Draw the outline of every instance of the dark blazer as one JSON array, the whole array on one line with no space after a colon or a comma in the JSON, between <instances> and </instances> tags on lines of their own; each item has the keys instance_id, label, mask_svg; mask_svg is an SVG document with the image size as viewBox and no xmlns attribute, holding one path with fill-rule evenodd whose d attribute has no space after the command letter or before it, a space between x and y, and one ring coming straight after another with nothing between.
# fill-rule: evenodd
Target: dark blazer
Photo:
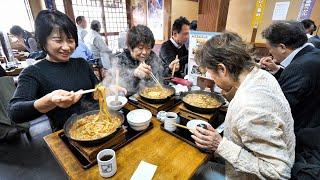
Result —
<instances>
[{"instance_id":1,"label":"dark blazer","mask_svg":"<svg viewBox=\"0 0 320 180\"><path fill-rule=\"evenodd\" d=\"M174 60L175 60L177 54L180 61L180 67L179 71L175 72L174 76L177 77L183 77L188 73L183 71L188 67L188 50L187 50L185 45L182 45L182 47L178 49L174 45L171 41L170 38L169 40L163 43L160 49L159 56L162 61L162 63L164 70L164 76L166 77L171 76L171 71L169 68L169 64Z\"/></svg>"},{"instance_id":2,"label":"dark blazer","mask_svg":"<svg viewBox=\"0 0 320 180\"><path fill-rule=\"evenodd\" d=\"M320 49L320 37L318 36L314 36L310 38L309 37L308 42L309 42L313 44L316 48Z\"/></svg>"},{"instance_id":3,"label":"dark blazer","mask_svg":"<svg viewBox=\"0 0 320 180\"><path fill-rule=\"evenodd\" d=\"M306 46L294 57L292 61L285 69L281 70L275 75L290 105L294 121L294 126L296 135L301 129L319 127L320 125L320 50L310 46Z\"/></svg>"}]
</instances>

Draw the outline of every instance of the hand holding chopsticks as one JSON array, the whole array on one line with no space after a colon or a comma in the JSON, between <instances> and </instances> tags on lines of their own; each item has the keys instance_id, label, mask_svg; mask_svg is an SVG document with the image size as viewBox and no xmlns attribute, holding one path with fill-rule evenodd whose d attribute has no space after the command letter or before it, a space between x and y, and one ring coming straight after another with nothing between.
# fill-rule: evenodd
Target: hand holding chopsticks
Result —
<instances>
[{"instance_id":1,"label":"hand holding chopsticks","mask_svg":"<svg viewBox=\"0 0 320 180\"><path fill-rule=\"evenodd\" d=\"M152 72L153 71L150 71L150 75L153 80L162 88L163 88L161 84ZM143 64L145 64L144 60L142 63Z\"/></svg>"}]
</instances>

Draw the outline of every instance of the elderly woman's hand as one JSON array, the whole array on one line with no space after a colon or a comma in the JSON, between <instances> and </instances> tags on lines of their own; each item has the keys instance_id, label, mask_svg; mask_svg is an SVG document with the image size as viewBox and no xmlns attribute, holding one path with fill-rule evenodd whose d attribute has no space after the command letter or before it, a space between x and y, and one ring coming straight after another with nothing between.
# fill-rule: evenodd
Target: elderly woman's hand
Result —
<instances>
[{"instance_id":1,"label":"elderly woman's hand","mask_svg":"<svg viewBox=\"0 0 320 180\"><path fill-rule=\"evenodd\" d=\"M196 145L201 148L210 150L215 151L218 147L222 139L221 135L211 126L209 124L206 129L200 127L196 127L196 130L192 133L195 134L191 136L195 141Z\"/></svg>"},{"instance_id":2,"label":"elderly woman's hand","mask_svg":"<svg viewBox=\"0 0 320 180\"><path fill-rule=\"evenodd\" d=\"M118 92L120 94L127 94L127 90L123 87L114 85L110 85L109 88L112 94L116 94Z\"/></svg>"},{"instance_id":3,"label":"elderly woman's hand","mask_svg":"<svg viewBox=\"0 0 320 180\"><path fill-rule=\"evenodd\" d=\"M134 76L142 79L143 78L148 77L151 73L152 71L151 66L148 65L144 63L140 63L140 64L134 71Z\"/></svg>"}]
</instances>

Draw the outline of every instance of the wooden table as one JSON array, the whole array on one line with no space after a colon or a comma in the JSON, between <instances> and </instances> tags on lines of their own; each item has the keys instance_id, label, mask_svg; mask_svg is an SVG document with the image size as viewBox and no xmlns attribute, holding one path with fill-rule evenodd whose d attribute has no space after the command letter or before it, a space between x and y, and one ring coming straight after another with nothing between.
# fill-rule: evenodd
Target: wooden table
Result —
<instances>
[{"instance_id":1,"label":"wooden table","mask_svg":"<svg viewBox=\"0 0 320 180\"><path fill-rule=\"evenodd\" d=\"M7 71L6 69L6 65L7 64L3 63L1 65L4 70L6 70L7 77L8 76L18 76L23 69L29 66L27 62L25 61L18 61L20 64L17 65L18 67L10 71Z\"/></svg>"},{"instance_id":2,"label":"wooden table","mask_svg":"<svg viewBox=\"0 0 320 180\"><path fill-rule=\"evenodd\" d=\"M202 153L196 148L169 134L160 129L160 122L153 117L152 121L154 125L153 129L152 129L120 149L116 151L116 155L118 168L117 172L111 179L130 179L139 164L141 160L151 163L158 166L153 178L154 179L187 179L191 177L202 163L206 161L208 157L208 154ZM80 164L71 152L58 136L59 131L44 137L44 139L48 146L60 165L71 179L103 179L99 173L98 166L96 165L86 170L83 169ZM178 108L174 108L175 112Z\"/></svg>"}]
</instances>

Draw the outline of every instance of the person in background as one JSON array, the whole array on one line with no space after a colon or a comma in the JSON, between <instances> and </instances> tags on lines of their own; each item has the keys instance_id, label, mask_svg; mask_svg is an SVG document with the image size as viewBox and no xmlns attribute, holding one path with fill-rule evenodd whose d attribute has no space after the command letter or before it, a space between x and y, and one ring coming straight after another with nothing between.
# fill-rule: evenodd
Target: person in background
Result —
<instances>
[{"instance_id":1,"label":"person in background","mask_svg":"<svg viewBox=\"0 0 320 180\"><path fill-rule=\"evenodd\" d=\"M86 36L87 32L86 30L87 26L87 22L84 16L79 16L76 18L77 30L78 38L79 42L84 42L84 37Z\"/></svg>"},{"instance_id":2,"label":"person in background","mask_svg":"<svg viewBox=\"0 0 320 180\"><path fill-rule=\"evenodd\" d=\"M320 48L320 37L316 35L314 37L313 35L314 31L318 30L317 29L317 27L314 22L310 19L304 19L306 20L302 20L301 22L303 25L305 29L305 32L308 38L308 42L312 43L316 48Z\"/></svg>"},{"instance_id":3,"label":"person in background","mask_svg":"<svg viewBox=\"0 0 320 180\"><path fill-rule=\"evenodd\" d=\"M27 31L23 29L19 26L17 25L13 25L10 30L10 34L14 35L18 40L19 45L20 44L30 53L34 52L38 50L37 43L35 39L30 32Z\"/></svg>"},{"instance_id":4,"label":"person in background","mask_svg":"<svg viewBox=\"0 0 320 180\"><path fill-rule=\"evenodd\" d=\"M1 65L0 68L0 77L5 76L6 76L6 72L2 67Z\"/></svg>"},{"instance_id":5,"label":"person in background","mask_svg":"<svg viewBox=\"0 0 320 180\"><path fill-rule=\"evenodd\" d=\"M189 27L190 23L185 17L181 17L177 19L173 22L172 29L172 37L167 41L163 43L160 49L159 57L161 58L164 69L164 76L171 76L173 69L173 68L175 64L175 69L174 76L177 77L184 77L184 75L186 75L188 63L188 51L185 45L185 44L189 38ZM175 57L178 56L178 58Z\"/></svg>"},{"instance_id":6,"label":"person in background","mask_svg":"<svg viewBox=\"0 0 320 180\"><path fill-rule=\"evenodd\" d=\"M82 58L86 60L87 62L94 63L93 60L93 54L89 49L83 42L79 41L78 40L78 45L74 52L71 54L71 58Z\"/></svg>"},{"instance_id":7,"label":"person in background","mask_svg":"<svg viewBox=\"0 0 320 180\"><path fill-rule=\"evenodd\" d=\"M91 68L86 61L81 58L70 58L70 56L78 44L77 30L76 26L67 15L56 10L44 10L40 11L35 21L35 35L38 43L42 50L46 51L47 55L45 59L39 61L35 64L24 69L21 73L18 80L18 84L13 96L8 105L8 113L11 120L17 123L25 122L36 118L44 114L49 117L52 129L55 131L62 129L65 122L74 113L80 114L98 108L98 104L93 98L91 94L82 95L75 92L94 88L98 81Z\"/></svg>"},{"instance_id":8,"label":"person in background","mask_svg":"<svg viewBox=\"0 0 320 180\"><path fill-rule=\"evenodd\" d=\"M217 163L210 162L201 166L193 179L237 179L241 180L254 179L289 179L291 168L294 162L295 148L295 140L293 120L290 110L289 104L275 78L267 72L258 68L253 60L244 47L245 42L230 41L230 37L239 36L233 33L226 32L216 36L208 40L197 54L196 59L199 65L206 67L208 72L217 85L224 90L228 91L233 88L236 89L236 93L232 101L230 102L225 120L224 136L223 137L212 127L209 124L206 129L197 126L192 137L198 147L214 152L225 160L225 165Z\"/></svg>"},{"instance_id":9,"label":"person in background","mask_svg":"<svg viewBox=\"0 0 320 180\"><path fill-rule=\"evenodd\" d=\"M197 20L193 20L192 22L191 20L190 26L190 30L192 30L196 31L197 29Z\"/></svg>"},{"instance_id":10,"label":"person in background","mask_svg":"<svg viewBox=\"0 0 320 180\"><path fill-rule=\"evenodd\" d=\"M128 32L126 42L128 49L124 49L124 50L121 54L117 55L118 59L118 65L120 68L121 86L125 87L128 91L129 95L138 92L139 88L153 82L150 76L151 72L156 76L158 80L163 78L162 77L163 70L160 58L152 51L153 46L154 48L155 40L152 31L146 26L142 25L133 26Z\"/></svg>"},{"instance_id":11,"label":"person in background","mask_svg":"<svg viewBox=\"0 0 320 180\"><path fill-rule=\"evenodd\" d=\"M101 25L99 21L95 20L93 20L90 27L91 29L85 37L84 40L86 46L91 50L93 54L93 58L98 59L100 59L102 64L105 69L110 69L111 67L111 62L110 57L112 54L112 50L108 47L106 43L102 37L99 33L101 29Z\"/></svg>"},{"instance_id":12,"label":"person in background","mask_svg":"<svg viewBox=\"0 0 320 180\"><path fill-rule=\"evenodd\" d=\"M318 137L320 134L320 105L320 80L320 50L313 47L312 43L307 43L308 39L303 27L302 27L301 23L294 21L280 21L274 23L268 27L262 32L262 36L266 39L266 46L273 57L265 57L260 60L261 65L265 67L276 77L290 105L292 114L294 121L294 127L296 138L296 161L292 170L294 178L308 176L319 177L320 167L320 161L318 157L320 157L320 142L319 138L305 138L308 137Z\"/></svg>"}]
</instances>

